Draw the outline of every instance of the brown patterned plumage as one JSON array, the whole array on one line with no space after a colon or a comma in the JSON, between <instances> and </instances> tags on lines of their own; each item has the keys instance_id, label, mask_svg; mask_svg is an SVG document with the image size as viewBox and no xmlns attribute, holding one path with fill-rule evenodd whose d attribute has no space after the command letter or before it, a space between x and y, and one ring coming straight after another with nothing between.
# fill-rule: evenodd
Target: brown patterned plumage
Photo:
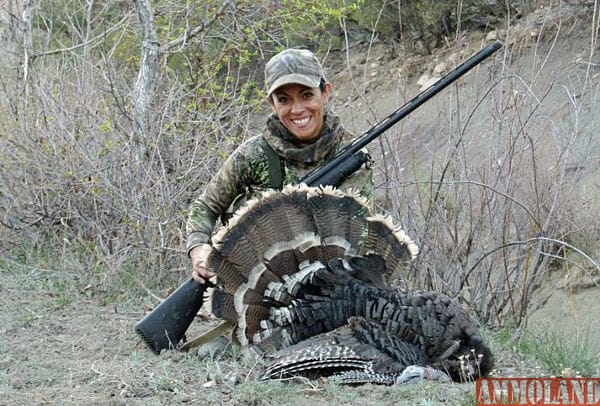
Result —
<instances>
[{"instance_id":1,"label":"brown patterned plumage","mask_svg":"<svg viewBox=\"0 0 600 406\"><path fill-rule=\"evenodd\" d=\"M213 294L213 310L216 315L237 324L235 337L242 346L249 346L264 353L270 363L264 373L265 380L301 374L309 376L328 376L333 381L351 383L371 382L388 384L404 382L414 376L442 380L450 377L457 381L470 380L488 373L494 364L491 352L481 339L476 322L456 301L438 292L422 291L404 292L386 287L386 281L403 270L417 253L417 246L387 218L372 215L361 197L328 188L288 187L281 192L268 194L252 202L232 219L214 238L209 264L217 272L219 289Z\"/></svg>"}]
</instances>

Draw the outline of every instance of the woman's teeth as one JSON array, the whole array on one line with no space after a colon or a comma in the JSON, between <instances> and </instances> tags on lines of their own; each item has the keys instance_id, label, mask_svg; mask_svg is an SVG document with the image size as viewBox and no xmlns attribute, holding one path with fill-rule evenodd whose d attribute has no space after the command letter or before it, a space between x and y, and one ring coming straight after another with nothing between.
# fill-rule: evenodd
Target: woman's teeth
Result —
<instances>
[{"instance_id":1,"label":"woman's teeth","mask_svg":"<svg viewBox=\"0 0 600 406\"><path fill-rule=\"evenodd\" d=\"M307 117L299 120L292 120L295 125L300 126L307 124L310 118L311 117Z\"/></svg>"}]
</instances>

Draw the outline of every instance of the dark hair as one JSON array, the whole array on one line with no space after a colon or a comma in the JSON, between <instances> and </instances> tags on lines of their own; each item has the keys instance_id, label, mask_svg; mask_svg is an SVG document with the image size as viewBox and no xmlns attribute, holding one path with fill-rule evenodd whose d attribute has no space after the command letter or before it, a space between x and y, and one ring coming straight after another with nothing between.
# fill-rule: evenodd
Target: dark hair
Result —
<instances>
[{"instance_id":1,"label":"dark hair","mask_svg":"<svg viewBox=\"0 0 600 406\"><path fill-rule=\"evenodd\" d=\"M320 88L321 92L325 92L326 88L326 83L325 79L321 78L319 85L319 90Z\"/></svg>"}]
</instances>

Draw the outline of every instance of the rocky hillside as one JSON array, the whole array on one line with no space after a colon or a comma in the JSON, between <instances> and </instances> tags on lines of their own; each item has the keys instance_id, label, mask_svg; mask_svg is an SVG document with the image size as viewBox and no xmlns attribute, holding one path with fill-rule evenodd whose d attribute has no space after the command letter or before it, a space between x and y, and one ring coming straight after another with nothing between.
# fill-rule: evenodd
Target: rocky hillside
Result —
<instances>
[{"instance_id":1,"label":"rocky hillside","mask_svg":"<svg viewBox=\"0 0 600 406\"><path fill-rule=\"evenodd\" d=\"M590 2L570 2L539 9L505 29L464 34L426 56L414 54L410 50L377 43L369 45L360 44L343 54L329 56L335 90L336 108L350 128L358 134L385 117L490 42L498 40L505 45L496 54L388 131L384 144L371 146L371 152L377 156L381 178L395 176L383 173L381 151L388 156L396 154L401 167L395 180L404 189L408 183L423 180L422 173L439 164L448 148L448 140L457 137L448 126L461 114L468 145L474 161L501 164L488 160L501 158L493 153L499 142L506 142L507 134L498 130L499 121L504 120L507 127L517 118L522 123L516 136L528 137L533 144L522 145L523 151L537 154L538 164L546 174L561 168L560 181L569 180L556 200L564 200L560 216L550 221L565 221L563 234L566 245L558 248L557 256L561 258L539 284L536 296L530 299L529 325L533 328L555 325L576 341L580 334L600 335L597 321L600 305L595 299L600 285L600 223L596 217L600 192L600 122L596 113L599 107L600 59L598 52L598 30L594 35ZM535 203L524 195L514 197L530 204ZM409 165L419 165L421 172L409 169ZM512 106L516 116L505 114ZM340 57L344 64L333 63ZM401 214L405 208L396 206Z\"/></svg>"}]
</instances>

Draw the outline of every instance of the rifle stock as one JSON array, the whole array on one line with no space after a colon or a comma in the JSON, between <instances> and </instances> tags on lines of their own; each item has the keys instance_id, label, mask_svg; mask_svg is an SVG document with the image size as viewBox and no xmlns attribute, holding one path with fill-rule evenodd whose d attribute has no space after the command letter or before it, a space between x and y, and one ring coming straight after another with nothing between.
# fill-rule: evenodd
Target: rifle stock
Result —
<instances>
[{"instance_id":1,"label":"rifle stock","mask_svg":"<svg viewBox=\"0 0 600 406\"><path fill-rule=\"evenodd\" d=\"M208 281L203 284L197 283L191 278L179 287L149 314L136 324L135 330L151 350L156 354L160 354L161 350L166 349L175 349L178 345L203 303L206 289L215 285Z\"/></svg>"},{"instance_id":2,"label":"rifle stock","mask_svg":"<svg viewBox=\"0 0 600 406\"><path fill-rule=\"evenodd\" d=\"M496 42L489 45L467 60L427 89L418 95L342 149L335 157L303 178L300 182L312 186L326 185L339 186L345 178L360 168L369 158L361 149L436 94L500 48L503 44ZM198 284L191 279L182 285L163 302L137 324L135 329L151 350L157 354L163 349L176 348L203 303L204 293L208 287L215 287L208 281L204 284Z\"/></svg>"}]
</instances>

